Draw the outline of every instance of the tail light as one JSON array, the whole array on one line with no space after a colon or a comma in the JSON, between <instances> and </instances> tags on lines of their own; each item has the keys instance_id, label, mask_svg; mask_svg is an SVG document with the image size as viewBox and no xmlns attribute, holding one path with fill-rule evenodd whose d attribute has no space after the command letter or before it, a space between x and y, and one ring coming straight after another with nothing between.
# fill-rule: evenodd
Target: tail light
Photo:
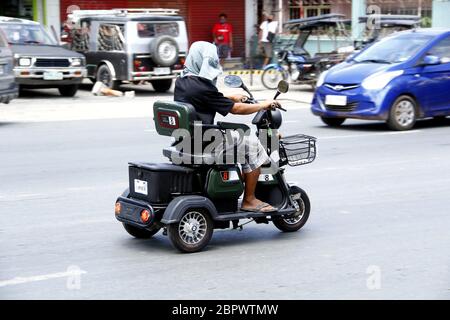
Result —
<instances>
[{"instance_id":1,"label":"tail light","mask_svg":"<svg viewBox=\"0 0 450 320\"><path fill-rule=\"evenodd\" d=\"M145 209L141 211L140 216L141 220L143 223L147 223L150 219L151 215L151 212L149 210Z\"/></svg>"},{"instance_id":2,"label":"tail light","mask_svg":"<svg viewBox=\"0 0 450 320\"><path fill-rule=\"evenodd\" d=\"M142 62L143 61L139 59L135 59L133 62L135 72L136 71L147 71L149 70L148 67L144 66Z\"/></svg>"},{"instance_id":3,"label":"tail light","mask_svg":"<svg viewBox=\"0 0 450 320\"><path fill-rule=\"evenodd\" d=\"M120 202L116 202L115 205L115 214L118 215L121 213L121 206Z\"/></svg>"}]
</instances>

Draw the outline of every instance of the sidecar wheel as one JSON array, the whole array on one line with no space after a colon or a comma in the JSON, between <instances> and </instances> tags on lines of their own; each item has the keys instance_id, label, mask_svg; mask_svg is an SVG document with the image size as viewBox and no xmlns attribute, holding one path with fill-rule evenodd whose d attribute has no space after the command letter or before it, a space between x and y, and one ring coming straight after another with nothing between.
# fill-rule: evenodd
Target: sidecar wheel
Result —
<instances>
[{"instance_id":1,"label":"sidecar wheel","mask_svg":"<svg viewBox=\"0 0 450 320\"><path fill-rule=\"evenodd\" d=\"M157 233L160 229L161 228L155 227L155 228L151 230L141 229L125 223L123 223L123 225L126 231L132 236L138 239L148 239L150 238Z\"/></svg>"},{"instance_id":2,"label":"sidecar wheel","mask_svg":"<svg viewBox=\"0 0 450 320\"><path fill-rule=\"evenodd\" d=\"M188 209L181 217L179 222L169 225L168 230L169 238L176 249L184 253L191 253L201 251L209 242L213 233L213 223L209 214L203 210L197 209Z\"/></svg>"},{"instance_id":3,"label":"sidecar wheel","mask_svg":"<svg viewBox=\"0 0 450 320\"><path fill-rule=\"evenodd\" d=\"M310 205L310 201L305 191L300 188L294 186L290 188L291 194L295 195L299 195L298 199L296 199L300 210L294 214L294 217L286 218L282 218L273 220L274 225L280 230L284 232L294 232L300 230L305 224L309 218L311 206Z\"/></svg>"}]
</instances>

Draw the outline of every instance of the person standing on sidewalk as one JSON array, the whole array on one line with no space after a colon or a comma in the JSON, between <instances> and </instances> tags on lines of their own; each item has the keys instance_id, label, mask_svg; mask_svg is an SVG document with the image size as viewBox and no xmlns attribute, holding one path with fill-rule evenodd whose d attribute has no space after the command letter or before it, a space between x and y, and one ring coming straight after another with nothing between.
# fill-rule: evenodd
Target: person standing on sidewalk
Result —
<instances>
[{"instance_id":1,"label":"person standing on sidewalk","mask_svg":"<svg viewBox=\"0 0 450 320\"><path fill-rule=\"evenodd\" d=\"M219 22L215 24L212 31L213 39L214 44L218 47L218 53L220 60L220 64L223 65L223 60L231 57L231 52L233 48L233 29L231 24L227 22L227 16L224 12L219 15Z\"/></svg>"},{"instance_id":2,"label":"person standing on sidewalk","mask_svg":"<svg viewBox=\"0 0 450 320\"><path fill-rule=\"evenodd\" d=\"M269 64L273 54L273 42L275 38L278 25L277 21L273 21L273 14L268 14L264 22L260 26L259 38L260 44L264 57L264 62L263 67Z\"/></svg>"}]
</instances>

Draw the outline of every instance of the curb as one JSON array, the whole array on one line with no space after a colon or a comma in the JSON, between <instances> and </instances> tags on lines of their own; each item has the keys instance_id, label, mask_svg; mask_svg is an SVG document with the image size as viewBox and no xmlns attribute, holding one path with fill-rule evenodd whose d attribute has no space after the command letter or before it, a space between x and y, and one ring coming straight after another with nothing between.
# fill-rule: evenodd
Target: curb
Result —
<instances>
[{"instance_id":1,"label":"curb","mask_svg":"<svg viewBox=\"0 0 450 320\"><path fill-rule=\"evenodd\" d=\"M224 74L227 75L245 75L254 74L259 75L263 73L263 70L231 70L229 71L224 71Z\"/></svg>"}]
</instances>

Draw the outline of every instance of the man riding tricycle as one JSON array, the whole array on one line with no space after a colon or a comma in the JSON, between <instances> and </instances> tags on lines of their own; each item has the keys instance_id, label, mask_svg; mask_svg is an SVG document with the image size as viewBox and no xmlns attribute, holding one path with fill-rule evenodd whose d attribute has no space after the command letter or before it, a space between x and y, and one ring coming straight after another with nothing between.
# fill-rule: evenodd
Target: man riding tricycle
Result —
<instances>
[{"instance_id":1,"label":"man riding tricycle","mask_svg":"<svg viewBox=\"0 0 450 320\"><path fill-rule=\"evenodd\" d=\"M182 252L196 252L204 248L210 240L214 229L242 228L241 220L248 219L257 223L273 222L278 229L287 232L297 231L306 223L310 212L310 203L306 192L293 184L288 184L284 176L284 168L287 164L294 166L311 163L316 157L316 138L300 134L280 138L278 131L283 121L280 110L285 111L275 99L281 94L288 91L288 82L280 81L274 100L258 103L238 76L227 76L224 83L231 88L242 88L249 96L237 95L226 97L216 89L215 83L221 71L215 45L204 42L196 42L191 47L182 76L177 80L175 90L175 101L157 101L153 107L155 127L159 135L172 136L173 144L162 151L171 163L129 162L129 187L117 200L115 206L116 217L130 234L138 238L149 238L162 229L169 237L173 245ZM252 122L257 128L256 136L247 125L241 123L221 122L214 123L215 112L226 114L256 114Z\"/></svg>"}]
</instances>

